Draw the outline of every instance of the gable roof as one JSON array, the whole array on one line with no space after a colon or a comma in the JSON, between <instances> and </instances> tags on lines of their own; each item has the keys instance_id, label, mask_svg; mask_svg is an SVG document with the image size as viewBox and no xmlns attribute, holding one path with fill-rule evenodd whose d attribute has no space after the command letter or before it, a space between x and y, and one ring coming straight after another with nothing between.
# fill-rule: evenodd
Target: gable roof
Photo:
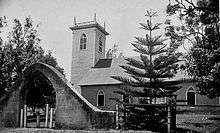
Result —
<instances>
[{"instance_id":1,"label":"gable roof","mask_svg":"<svg viewBox=\"0 0 220 133\"><path fill-rule=\"evenodd\" d=\"M126 73L124 69L119 66L126 65L127 61L123 58L125 57L118 57L120 58L106 59L101 59L97 62L95 66L87 72L86 76L81 79L78 84L79 86L96 85L102 85L117 84L121 84L123 83L119 81L112 78L111 77L111 76L115 76L130 77L130 75ZM174 78L168 80L170 81L181 80L185 80L190 79L189 75L188 77L185 71L181 71L181 69L175 76ZM136 57L132 57L132 58L139 59L139 56L134 56ZM183 64L185 62L180 62L180 64Z\"/></svg>"}]
</instances>

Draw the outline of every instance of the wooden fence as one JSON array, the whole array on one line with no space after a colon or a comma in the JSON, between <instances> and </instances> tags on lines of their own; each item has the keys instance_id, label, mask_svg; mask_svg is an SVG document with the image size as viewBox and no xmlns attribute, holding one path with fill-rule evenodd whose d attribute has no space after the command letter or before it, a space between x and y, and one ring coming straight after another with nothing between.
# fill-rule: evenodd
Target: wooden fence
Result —
<instances>
[{"instance_id":1,"label":"wooden fence","mask_svg":"<svg viewBox=\"0 0 220 133\"><path fill-rule=\"evenodd\" d=\"M117 104L116 107L116 128L119 129L121 128L126 130L129 129L136 129L138 130L142 128L141 126L145 126L146 128L156 132L161 131L169 133L171 132L175 132L176 124L176 104L174 103L168 102L164 104Z\"/></svg>"},{"instance_id":2,"label":"wooden fence","mask_svg":"<svg viewBox=\"0 0 220 133\"><path fill-rule=\"evenodd\" d=\"M32 114L28 114L27 111L28 113L27 107L28 106L24 105L24 108L20 109L20 125L21 129L23 127L41 127L52 128L53 126L54 121L53 123L54 119L55 121L55 115L54 108L49 108L49 106L50 105L46 104L46 109L44 113L46 114L40 114L39 112L34 115ZM41 125L43 122L43 126Z\"/></svg>"}]
</instances>

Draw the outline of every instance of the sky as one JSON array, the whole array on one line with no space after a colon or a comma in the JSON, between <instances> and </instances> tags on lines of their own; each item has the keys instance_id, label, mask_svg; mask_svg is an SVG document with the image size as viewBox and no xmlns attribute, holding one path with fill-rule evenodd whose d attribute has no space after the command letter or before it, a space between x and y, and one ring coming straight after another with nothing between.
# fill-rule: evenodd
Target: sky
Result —
<instances>
[{"instance_id":1,"label":"sky","mask_svg":"<svg viewBox=\"0 0 220 133\"><path fill-rule=\"evenodd\" d=\"M65 71L66 76L69 81L70 77L70 74L72 50L72 34L70 28L73 24L74 15L76 18L77 22L91 21L94 17L94 13L96 13L96 20L102 25L106 22L106 31L111 35L107 36L106 45L106 49L110 48L115 44L119 45L119 49L122 51L125 56L130 56L135 54L132 49L131 42L133 42L135 36L143 36L147 33L140 29L139 23L144 23L147 19L145 16L147 10L153 9L153 10L158 12L158 17L154 18L154 22L164 22L166 17L165 10L169 0L0 0L0 16L6 16L9 22L16 18L23 20L26 16L31 16L35 24L40 24L39 30L39 34L41 39L41 46L46 50L51 50L53 56L57 58L58 63ZM163 32L162 30L159 32Z\"/></svg>"}]
</instances>

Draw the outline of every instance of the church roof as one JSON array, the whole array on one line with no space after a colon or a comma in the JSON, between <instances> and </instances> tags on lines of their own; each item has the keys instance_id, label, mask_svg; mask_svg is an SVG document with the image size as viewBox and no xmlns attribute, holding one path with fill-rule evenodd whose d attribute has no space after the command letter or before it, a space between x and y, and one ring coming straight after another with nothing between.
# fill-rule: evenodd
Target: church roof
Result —
<instances>
[{"instance_id":1,"label":"church roof","mask_svg":"<svg viewBox=\"0 0 220 133\"><path fill-rule=\"evenodd\" d=\"M82 86L85 85L98 85L115 84L121 84L121 82L110 77L113 76L128 76L120 66L120 65L124 65L126 64L126 60L125 62L124 58L114 58L112 59L100 59L93 68L89 70L84 78L81 78L83 79L79 81L78 85Z\"/></svg>"},{"instance_id":2,"label":"church roof","mask_svg":"<svg viewBox=\"0 0 220 133\"><path fill-rule=\"evenodd\" d=\"M112 61L112 59L100 59L95 65L93 68L106 68L111 67Z\"/></svg>"},{"instance_id":3,"label":"church roof","mask_svg":"<svg viewBox=\"0 0 220 133\"><path fill-rule=\"evenodd\" d=\"M79 81L78 85L82 86L93 85L101 85L118 84L122 84L121 82L112 78L111 77L111 76L115 76L130 77L130 75L126 73L124 69L119 66L124 65L126 65L127 61L123 58L125 57L118 57L120 58L106 59L100 59L93 68L88 71L85 77L84 77ZM185 80L190 79L187 75L185 71L181 71L181 69L175 76L174 78L168 80L170 81L181 80ZM131 57L137 59L140 58L137 56L135 57ZM180 62L180 64L183 64L183 62Z\"/></svg>"}]
</instances>

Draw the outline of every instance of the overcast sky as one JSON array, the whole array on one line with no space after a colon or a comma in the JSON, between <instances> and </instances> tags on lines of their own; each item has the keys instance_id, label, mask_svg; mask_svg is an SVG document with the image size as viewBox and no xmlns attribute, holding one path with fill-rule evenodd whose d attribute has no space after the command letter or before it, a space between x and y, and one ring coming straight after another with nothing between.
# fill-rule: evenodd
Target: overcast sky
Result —
<instances>
[{"instance_id":1,"label":"overcast sky","mask_svg":"<svg viewBox=\"0 0 220 133\"><path fill-rule=\"evenodd\" d=\"M159 16L154 21L160 22L164 22L166 16L165 11L168 0L0 0L0 16L5 16L11 21L15 18L23 19L27 16L31 16L33 19L35 24L40 24L39 32L42 40L42 47L47 50L52 50L53 55L57 58L59 65L64 68L68 80L70 76L71 57L72 47L72 37L71 30L68 28L73 25L73 19L76 15L77 22L88 21L93 20L94 13L98 14L97 15L97 20L102 26L105 21L106 23L106 30L111 34L107 37L106 44L107 49L112 47L114 44L118 44L120 49L122 50L125 56L133 55L132 48L130 44L134 39L135 36L142 36L145 34L143 30L139 29L139 23L147 21L145 16L144 16L147 10L152 9L159 12L158 13Z\"/></svg>"}]
</instances>

